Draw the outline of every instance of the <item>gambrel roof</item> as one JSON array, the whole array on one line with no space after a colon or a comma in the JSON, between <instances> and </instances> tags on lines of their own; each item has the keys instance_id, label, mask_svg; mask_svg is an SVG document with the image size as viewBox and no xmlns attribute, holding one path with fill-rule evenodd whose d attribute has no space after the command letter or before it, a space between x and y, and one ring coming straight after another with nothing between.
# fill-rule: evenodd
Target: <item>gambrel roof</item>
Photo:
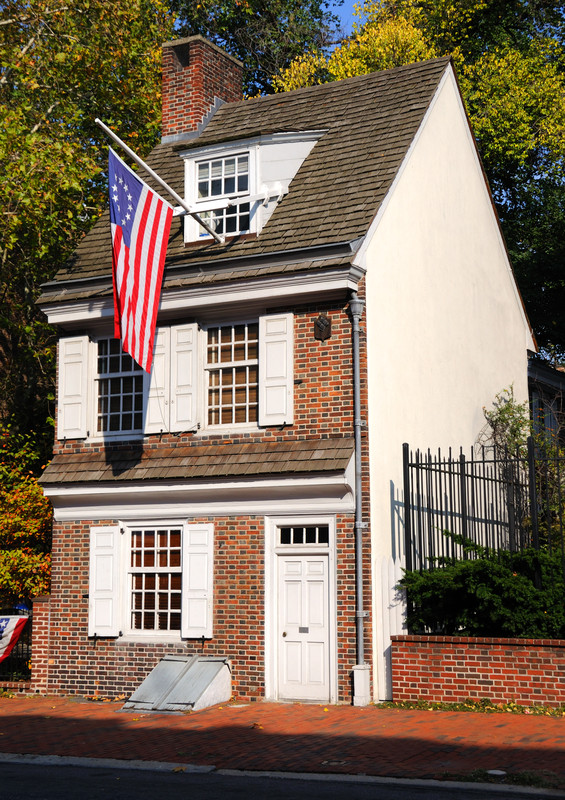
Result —
<instances>
[{"instance_id":1,"label":"gambrel roof","mask_svg":"<svg viewBox=\"0 0 565 800\"><path fill-rule=\"evenodd\" d=\"M293 179L288 192L258 235L234 237L221 246L208 240L185 245L181 217L173 220L167 257L164 290L175 286L241 277L341 266L350 261L388 192L450 62L447 57L280 94L222 105L198 138L156 146L147 162L182 195L184 188L184 166L178 151L220 143L234 143L270 133L324 131ZM54 281L44 286L43 302L111 294L111 243L108 212L104 214L78 247L73 257L59 270Z\"/></svg>"}]
</instances>

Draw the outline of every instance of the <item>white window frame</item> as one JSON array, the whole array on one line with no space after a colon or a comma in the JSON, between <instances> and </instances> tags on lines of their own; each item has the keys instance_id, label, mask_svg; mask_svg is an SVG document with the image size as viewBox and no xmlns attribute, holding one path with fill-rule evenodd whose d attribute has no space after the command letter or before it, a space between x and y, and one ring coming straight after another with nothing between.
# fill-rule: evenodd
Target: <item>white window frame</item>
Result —
<instances>
[{"instance_id":1,"label":"white window frame","mask_svg":"<svg viewBox=\"0 0 565 800\"><path fill-rule=\"evenodd\" d=\"M177 519L124 522L111 526L93 526L90 531L89 613L88 636L99 638L118 638L125 641L147 641L172 642L190 639L213 638L214 560L214 526L210 523L189 523ZM181 562L181 629L172 631L145 631L131 627L131 534L135 529L178 528L182 529Z\"/></svg>"},{"instance_id":2,"label":"white window frame","mask_svg":"<svg viewBox=\"0 0 565 800\"><path fill-rule=\"evenodd\" d=\"M249 203L249 228L242 231L226 232L221 233L227 238L258 232L258 211L260 203L264 201L264 195L257 196L258 177L257 170L257 146L244 145L226 150L222 147L209 149L185 161L185 184L187 188L186 195L187 201L199 215L218 209L224 209L228 207L230 198L234 200L234 204ZM248 158L248 191L244 193L236 192L230 195L225 194L199 199L198 194L198 165L208 161L219 160L225 160L246 154ZM189 215L185 215L185 242L205 241L211 239L211 235L204 231L195 219Z\"/></svg>"},{"instance_id":3,"label":"white window frame","mask_svg":"<svg viewBox=\"0 0 565 800\"><path fill-rule=\"evenodd\" d=\"M184 525L165 524L151 525L127 525L124 536L128 538L125 544L127 554L125 561L125 580L124 595L126 607L124 611L124 635L131 637L142 636L159 637L178 636L181 630L182 622L182 561L185 532ZM179 628L156 629L137 627L133 624L133 618L136 613L152 613L157 617L159 611L157 598L160 590L157 585L161 576L166 574L170 577L176 575L179 579L179 590L168 590L170 594L179 594L179 603L178 611L179 623ZM167 564L163 565L157 563L158 549L158 534L163 531L167 531L169 535L175 531L180 531L180 540L178 548L178 565ZM132 564L134 551L139 551L141 558L148 549L146 545L146 535L150 531L155 538L151 553L155 555L155 565ZM156 586L150 591L145 585L141 590L133 586L137 576L146 576L150 574L155 575ZM155 596L156 602L153 609L146 607L146 602L151 593ZM142 540L139 548L134 547L133 536L140 533ZM141 597L141 604L140 608L134 607L134 596L138 592ZM167 609L167 613L174 613L175 609ZM170 560L171 548L167 548Z\"/></svg>"},{"instance_id":4,"label":"white window frame","mask_svg":"<svg viewBox=\"0 0 565 800\"><path fill-rule=\"evenodd\" d=\"M121 371L102 373L98 373L99 349L100 343L104 341L108 342L108 347L111 341L115 340L113 336L101 336L96 339L95 375L94 379L95 387L94 431L96 437L137 437L143 433L144 425L144 414L146 402L147 386L146 374L136 363L132 357L122 352L116 354L121 360L124 356L129 359L134 367L128 374ZM100 386L101 381L122 380L130 376L134 380L141 378L141 397L142 405L141 412L133 410L129 412L119 412L121 417L125 413L133 415L141 413L141 425L137 428L110 430L99 430L98 425L99 418ZM102 357L109 361L112 357L109 351ZM101 415L109 420L110 411ZM114 395L110 392L107 396L109 402ZM121 391L120 397L125 396Z\"/></svg>"},{"instance_id":5,"label":"white window frame","mask_svg":"<svg viewBox=\"0 0 565 800\"><path fill-rule=\"evenodd\" d=\"M211 431L228 431L232 429L239 430L245 429L256 430L259 424L260 381L259 328L259 317L233 321L221 320L204 325L201 332L201 347L203 355L202 362L202 373L203 377L201 397L202 407L203 429ZM209 423L209 388L210 374L214 369L218 369L251 365L251 359L239 362L219 362L215 364L208 364L208 334L210 329L226 327L234 328L238 325L258 324L257 354L256 360L258 377L257 394L257 420L249 422Z\"/></svg>"}]
</instances>

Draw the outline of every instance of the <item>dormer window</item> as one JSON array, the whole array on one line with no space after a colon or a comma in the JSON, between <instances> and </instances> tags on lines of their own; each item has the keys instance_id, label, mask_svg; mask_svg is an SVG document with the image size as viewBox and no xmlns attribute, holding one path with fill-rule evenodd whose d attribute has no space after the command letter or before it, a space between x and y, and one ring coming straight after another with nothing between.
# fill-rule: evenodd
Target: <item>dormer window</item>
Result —
<instances>
[{"instance_id":1,"label":"dormer window","mask_svg":"<svg viewBox=\"0 0 565 800\"><path fill-rule=\"evenodd\" d=\"M289 189L290 183L324 131L298 131L262 135L237 142L216 144L188 149L180 154L185 160L185 198L201 219L221 236L229 238L243 234L259 234ZM212 238L192 216L185 215L185 242L189 243ZM183 213L179 206L177 213Z\"/></svg>"},{"instance_id":2,"label":"dormer window","mask_svg":"<svg viewBox=\"0 0 565 800\"><path fill-rule=\"evenodd\" d=\"M220 199L224 201L215 208L200 211L200 215L218 234L229 236L248 232L250 228L250 202L241 202L240 198L249 197L250 175L249 153L239 153L223 158L218 158L200 161L196 164L198 193L197 208ZM201 227L199 235L208 235Z\"/></svg>"}]
</instances>

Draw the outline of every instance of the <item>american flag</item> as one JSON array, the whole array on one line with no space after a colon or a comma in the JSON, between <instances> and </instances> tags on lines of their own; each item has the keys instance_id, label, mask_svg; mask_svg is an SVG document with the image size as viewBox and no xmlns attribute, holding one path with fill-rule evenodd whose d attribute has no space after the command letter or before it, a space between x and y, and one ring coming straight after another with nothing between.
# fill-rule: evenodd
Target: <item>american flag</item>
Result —
<instances>
[{"instance_id":1,"label":"american flag","mask_svg":"<svg viewBox=\"0 0 565 800\"><path fill-rule=\"evenodd\" d=\"M172 207L144 183L110 147L109 156L109 180L110 212L113 248L113 269L115 320L115 337L122 339L122 346L145 371L150 372L153 355L153 345L167 245L173 211Z\"/></svg>"},{"instance_id":2,"label":"american flag","mask_svg":"<svg viewBox=\"0 0 565 800\"><path fill-rule=\"evenodd\" d=\"M0 662L8 657L19 638L23 628L27 620L27 616L0 616Z\"/></svg>"}]
</instances>

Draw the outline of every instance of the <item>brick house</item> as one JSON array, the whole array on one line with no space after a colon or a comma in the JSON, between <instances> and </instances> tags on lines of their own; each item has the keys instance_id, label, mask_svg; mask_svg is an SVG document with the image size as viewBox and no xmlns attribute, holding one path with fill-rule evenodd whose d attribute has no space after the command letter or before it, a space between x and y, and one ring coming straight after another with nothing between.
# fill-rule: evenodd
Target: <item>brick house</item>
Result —
<instances>
[{"instance_id":1,"label":"brick house","mask_svg":"<svg viewBox=\"0 0 565 800\"><path fill-rule=\"evenodd\" d=\"M482 425L482 410L500 389L513 383L518 398L527 396L527 350L534 347L450 61L444 58L278 95L241 101L241 64L198 36L163 45L163 137L148 163L227 238L217 245L189 215L175 217L171 231L152 374L146 377L112 337L111 239L105 214L43 292L39 305L59 331L57 432L54 456L41 481L55 508L52 595L37 604L47 645L33 657L46 692L113 695L132 692L165 654L202 654L229 657L235 697L364 703L390 695L389 636L402 631L402 606L394 589L402 561L402 441L422 447L472 445Z\"/></svg>"}]
</instances>

